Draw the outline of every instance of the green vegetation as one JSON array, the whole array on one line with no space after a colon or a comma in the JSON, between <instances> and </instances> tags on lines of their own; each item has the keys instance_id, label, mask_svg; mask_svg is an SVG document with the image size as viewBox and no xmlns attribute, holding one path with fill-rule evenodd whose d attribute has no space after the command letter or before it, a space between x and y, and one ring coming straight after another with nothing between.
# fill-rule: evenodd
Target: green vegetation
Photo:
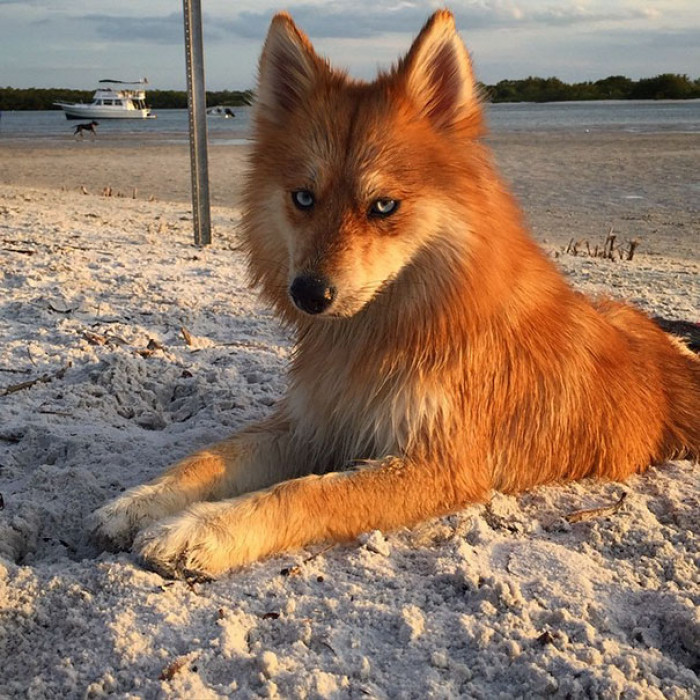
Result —
<instances>
[{"instance_id":1,"label":"green vegetation","mask_svg":"<svg viewBox=\"0 0 700 700\"><path fill-rule=\"evenodd\" d=\"M94 90L89 91L54 88L45 89L39 88L18 89L10 87L0 88L0 110L50 110L61 109L52 104L57 101L71 103L81 102L88 103L92 101ZM147 104L154 109L187 108L187 95L185 91L165 90L148 90L147 95ZM206 91L207 106L223 105L234 106L249 104L254 94L251 90L241 91L227 91Z\"/></svg>"},{"instance_id":2,"label":"green vegetation","mask_svg":"<svg viewBox=\"0 0 700 700\"><path fill-rule=\"evenodd\" d=\"M700 99L700 78L693 80L686 75L672 74L662 74L655 77L635 81L623 76L610 76L601 80L567 84L555 77L547 78L531 77L520 80L504 80L494 85L481 85L484 94L491 102L546 102L612 99L616 100L635 99L655 100L660 99ZM44 89L35 88L21 89L6 87L0 89L0 110L41 110L58 109L52 102L91 102L94 90L86 91L56 88ZM188 107L186 91L168 90L148 90L147 103L154 109L175 109ZM223 105L236 106L249 104L253 97L253 91L227 91L207 91L207 106Z\"/></svg>"},{"instance_id":3,"label":"green vegetation","mask_svg":"<svg viewBox=\"0 0 700 700\"><path fill-rule=\"evenodd\" d=\"M485 95L493 102L546 102L612 99L616 100L635 99L647 100L668 99L687 99L700 98L700 79L692 80L687 75L663 74L655 77L634 81L623 76L612 76L593 82L567 84L556 78L543 78L531 77L521 80L505 80L491 86L482 85Z\"/></svg>"}]
</instances>

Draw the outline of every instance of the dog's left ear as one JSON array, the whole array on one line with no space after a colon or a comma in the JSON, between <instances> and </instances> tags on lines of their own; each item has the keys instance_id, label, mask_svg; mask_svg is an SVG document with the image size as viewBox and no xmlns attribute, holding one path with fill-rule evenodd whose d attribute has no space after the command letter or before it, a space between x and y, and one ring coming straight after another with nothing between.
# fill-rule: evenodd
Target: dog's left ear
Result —
<instances>
[{"instance_id":1,"label":"dog's left ear","mask_svg":"<svg viewBox=\"0 0 700 700\"><path fill-rule=\"evenodd\" d=\"M403 77L407 93L423 114L439 129L462 130L466 127L479 131L481 124L478 91L473 75L470 58L466 48L457 32L453 15L447 10L439 10L432 15L417 37L407 55L399 66L398 73Z\"/></svg>"}]
</instances>

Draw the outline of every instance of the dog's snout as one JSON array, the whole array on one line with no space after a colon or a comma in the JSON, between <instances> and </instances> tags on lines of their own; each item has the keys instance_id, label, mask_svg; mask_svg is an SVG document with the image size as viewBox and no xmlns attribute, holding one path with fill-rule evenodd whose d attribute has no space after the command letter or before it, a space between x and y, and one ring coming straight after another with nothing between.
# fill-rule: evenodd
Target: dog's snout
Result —
<instances>
[{"instance_id":1,"label":"dog's snout","mask_svg":"<svg viewBox=\"0 0 700 700\"><path fill-rule=\"evenodd\" d=\"M294 303L300 310L313 315L321 313L329 308L336 296L336 288L332 286L326 278L315 275L300 275L295 278L290 287L290 295Z\"/></svg>"}]
</instances>

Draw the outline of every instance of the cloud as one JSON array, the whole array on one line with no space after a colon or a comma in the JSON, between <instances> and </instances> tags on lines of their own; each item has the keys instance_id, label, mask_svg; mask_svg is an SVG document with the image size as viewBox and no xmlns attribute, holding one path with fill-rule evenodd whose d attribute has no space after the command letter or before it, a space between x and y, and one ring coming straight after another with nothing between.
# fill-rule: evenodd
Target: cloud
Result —
<instances>
[{"instance_id":1,"label":"cloud","mask_svg":"<svg viewBox=\"0 0 700 700\"><path fill-rule=\"evenodd\" d=\"M91 14L83 16L79 20L93 24L95 34L103 40L123 42L144 41L167 45L184 43L184 29L182 13L173 13L165 16L135 17L127 17L99 14Z\"/></svg>"},{"instance_id":2,"label":"cloud","mask_svg":"<svg viewBox=\"0 0 700 700\"><path fill-rule=\"evenodd\" d=\"M294 4L292 13L295 21L313 38L365 38L394 33L415 33L439 3L425 2L404 2L388 4L367 0L354 2L350 8L347 2L333 1L320 5L310 3ZM563 3L538 9L532 6L537 3L514 2L510 0L452 2L450 6L454 12L459 28L465 30L528 27L537 25L562 26L647 19L650 15L645 9L594 10L577 3ZM235 19L222 22L220 26L242 37L259 39L265 36L273 11L267 10L258 12L251 11L241 12Z\"/></svg>"},{"instance_id":3,"label":"cloud","mask_svg":"<svg viewBox=\"0 0 700 700\"><path fill-rule=\"evenodd\" d=\"M304 31L315 39L367 39L390 34L415 34L432 12L442 4L428 0L412 1L382 2L378 0L356 0L351 5L345 1L332 0L322 3L304 2L292 5L292 13L295 20ZM578 3L563 3L538 7L539 3L509 0L470 0L451 3L460 30L469 30L547 26L568 26L649 18L649 11L642 9L595 10ZM74 19L93 24L96 35L107 41L146 41L162 44L174 44L183 42L183 21L180 12L165 15L137 17L105 14L89 14ZM222 8L214 14L205 13L203 21L206 41L225 41L233 35L243 38L261 40L265 35L275 10L243 11L232 17L226 15Z\"/></svg>"},{"instance_id":4,"label":"cloud","mask_svg":"<svg viewBox=\"0 0 700 700\"><path fill-rule=\"evenodd\" d=\"M430 14L431 8L410 3L404 3L394 6L381 6L376 3L356 2L349 8L348 3L328 2L321 7L313 4L304 4L294 5L292 12L294 20L309 35L316 38L368 38L383 34L415 32ZM235 19L222 24L226 29L242 37L259 39L264 37L274 12L268 10L261 12L241 12Z\"/></svg>"}]
</instances>

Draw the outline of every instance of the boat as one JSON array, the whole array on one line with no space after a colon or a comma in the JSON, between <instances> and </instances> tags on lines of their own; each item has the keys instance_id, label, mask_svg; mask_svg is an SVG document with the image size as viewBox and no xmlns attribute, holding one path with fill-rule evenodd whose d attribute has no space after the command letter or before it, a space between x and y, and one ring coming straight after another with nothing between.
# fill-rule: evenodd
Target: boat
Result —
<instances>
[{"instance_id":1,"label":"boat","mask_svg":"<svg viewBox=\"0 0 700 700\"><path fill-rule=\"evenodd\" d=\"M98 81L100 86L95 92L91 103L72 103L56 102L52 103L63 109L67 119L136 119L155 118L155 116L147 106L145 98L145 89L141 87L122 87L126 86L142 86L148 84L148 80L144 78L138 81L125 81L106 79Z\"/></svg>"},{"instance_id":2,"label":"boat","mask_svg":"<svg viewBox=\"0 0 700 700\"><path fill-rule=\"evenodd\" d=\"M207 108L206 113L209 116L215 117L226 118L226 119L235 117L235 113L231 107L223 105Z\"/></svg>"}]
</instances>

